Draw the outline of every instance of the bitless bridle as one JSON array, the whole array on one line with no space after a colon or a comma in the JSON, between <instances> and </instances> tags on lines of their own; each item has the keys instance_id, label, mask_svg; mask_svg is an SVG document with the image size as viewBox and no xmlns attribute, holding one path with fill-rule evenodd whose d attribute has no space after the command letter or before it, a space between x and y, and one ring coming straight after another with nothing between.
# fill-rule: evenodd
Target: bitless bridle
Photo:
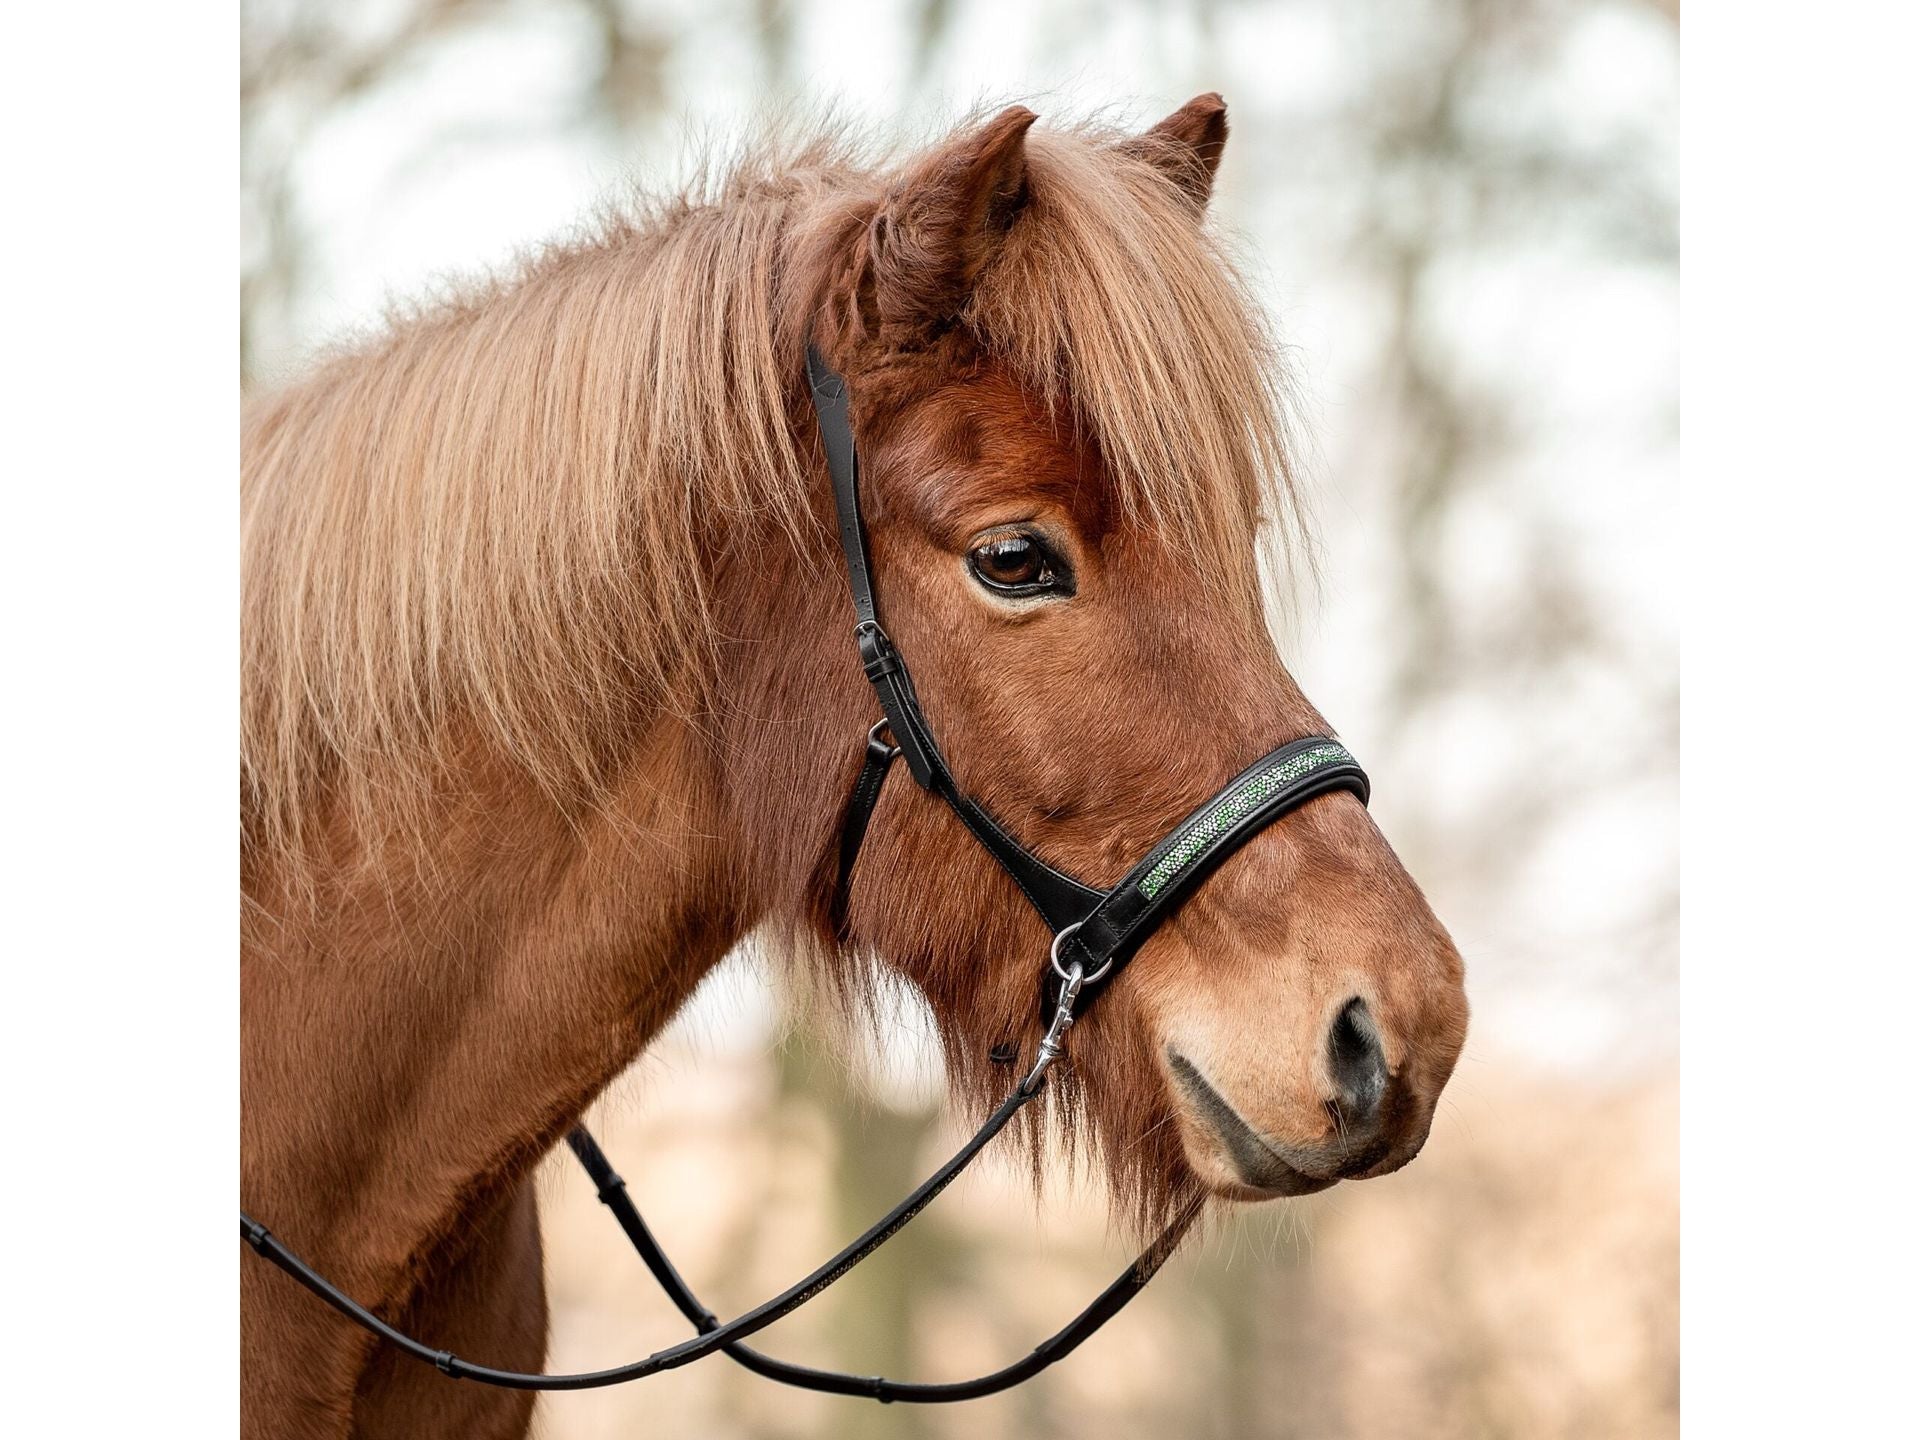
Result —
<instances>
[{"instance_id":1,"label":"bitless bridle","mask_svg":"<svg viewBox=\"0 0 1920 1440\"><path fill-rule=\"evenodd\" d=\"M843 817L833 913L840 921L859 850L894 759L903 757L917 785L944 800L1016 883L1055 935L1041 979L1041 1005L1049 1020L1029 1071L965 1144L897 1206L829 1260L783 1292L725 1323L701 1304L647 1227L620 1178L585 1128L574 1128L567 1141L651 1273L698 1333L685 1341L620 1367L570 1374L525 1373L480 1365L415 1339L361 1305L305 1263L264 1226L241 1211L241 1236L247 1244L347 1318L450 1377L516 1390L585 1390L638 1380L720 1352L764 1377L802 1388L892 1402L943 1403L982 1397L1020 1384L1066 1356L1122 1309L1170 1256L1200 1211L1196 1199L1079 1315L1023 1358L987 1375L954 1383L907 1382L814 1369L770 1357L741 1343L818 1296L899 1231L947 1187L1042 1089L1049 1069L1064 1052L1067 1032L1182 899L1222 860L1263 828L1320 795L1341 789L1368 800L1368 777L1345 747L1327 736L1310 736L1281 745L1243 771L1181 822L1113 887L1102 892L1058 871L1023 846L958 785L935 742L902 657L879 622L859 504L858 465L845 380L809 345L807 374L831 476L855 619L854 639L884 717L868 733L862 767Z\"/></svg>"}]
</instances>

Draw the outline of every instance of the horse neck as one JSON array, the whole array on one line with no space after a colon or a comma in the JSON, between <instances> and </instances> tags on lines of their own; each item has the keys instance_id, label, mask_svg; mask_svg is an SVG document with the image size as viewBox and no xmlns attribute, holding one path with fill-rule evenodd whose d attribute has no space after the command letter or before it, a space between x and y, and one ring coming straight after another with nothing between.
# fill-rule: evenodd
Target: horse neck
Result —
<instances>
[{"instance_id":1,"label":"horse neck","mask_svg":"<svg viewBox=\"0 0 1920 1440\"><path fill-rule=\"evenodd\" d=\"M407 836L432 835L431 849L407 838L340 843L297 888L283 866L249 864L243 943L243 1202L308 1252L326 1258L370 1300L397 1300L410 1291L445 1246L512 1190L604 1085L630 1063L751 921L728 878L736 869L702 745L676 728L651 737L607 803L567 818L506 764L473 765Z\"/></svg>"}]
</instances>

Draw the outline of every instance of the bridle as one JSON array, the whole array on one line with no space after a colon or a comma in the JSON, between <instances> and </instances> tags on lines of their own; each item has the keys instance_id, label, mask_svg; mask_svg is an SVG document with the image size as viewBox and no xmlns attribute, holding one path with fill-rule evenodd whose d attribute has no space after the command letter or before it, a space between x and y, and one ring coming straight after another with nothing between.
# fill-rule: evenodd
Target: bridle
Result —
<instances>
[{"instance_id":1,"label":"bridle","mask_svg":"<svg viewBox=\"0 0 1920 1440\"><path fill-rule=\"evenodd\" d=\"M841 925L854 866L894 758L903 758L916 784L942 799L1011 876L1054 935L1040 987L1046 1029L1025 1077L949 1160L863 1234L787 1290L725 1323L701 1304L649 1230L616 1172L584 1127L572 1130L567 1142L656 1280L698 1333L685 1341L623 1366L572 1374L520 1373L476 1364L404 1334L317 1273L260 1223L240 1212L242 1240L346 1317L447 1376L515 1390L584 1390L645 1378L719 1352L765 1377L796 1387L892 1402L941 1403L987 1396L1023 1382L1062 1359L1122 1309L1160 1269L1198 1215L1201 1201L1190 1201L1155 1240L1078 1316L1016 1363L971 1380L941 1383L906 1382L813 1369L770 1357L741 1343L818 1296L905 1226L956 1178L1041 1090L1049 1069L1064 1052L1067 1032L1180 902L1225 858L1259 831L1318 796L1341 789L1368 800L1368 777L1345 747L1327 736L1310 736L1285 743L1248 767L1187 816L1111 889L1100 891L1064 874L1026 848L960 787L938 748L902 656L879 621L859 503L857 458L846 383L810 344L807 354L808 380L831 475L855 618L854 639L884 717L868 733L862 767L843 816L833 912Z\"/></svg>"}]
</instances>

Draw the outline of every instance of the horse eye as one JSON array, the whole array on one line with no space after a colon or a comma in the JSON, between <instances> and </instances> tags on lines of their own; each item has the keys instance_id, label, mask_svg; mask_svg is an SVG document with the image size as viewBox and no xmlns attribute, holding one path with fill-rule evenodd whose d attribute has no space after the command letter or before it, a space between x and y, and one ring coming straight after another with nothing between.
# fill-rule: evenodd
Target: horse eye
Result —
<instances>
[{"instance_id":1,"label":"horse eye","mask_svg":"<svg viewBox=\"0 0 1920 1440\"><path fill-rule=\"evenodd\" d=\"M974 548L969 555L969 566L974 576L988 589L1002 594L1029 595L1045 593L1062 588L1060 581L1061 568L1039 539L1028 534L1014 533L996 537Z\"/></svg>"}]
</instances>

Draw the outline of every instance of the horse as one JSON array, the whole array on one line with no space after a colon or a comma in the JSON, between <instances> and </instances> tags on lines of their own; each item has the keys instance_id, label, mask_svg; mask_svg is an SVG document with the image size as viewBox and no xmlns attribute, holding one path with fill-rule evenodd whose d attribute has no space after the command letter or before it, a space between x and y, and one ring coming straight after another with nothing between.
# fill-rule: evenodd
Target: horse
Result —
<instances>
[{"instance_id":1,"label":"horse","mask_svg":"<svg viewBox=\"0 0 1920 1440\"><path fill-rule=\"evenodd\" d=\"M829 128L763 143L676 197L622 206L589 232L412 313L246 408L242 425L241 1200L375 1312L491 1363L539 1369L547 1336L533 1168L745 937L854 1000L903 982L926 1000L956 1102L978 1112L1007 1088L1006 1054L1033 1049L1048 930L949 810L907 785L879 795L859 872L836 894L836 843L875 704L850 648L827 468L806 398L809 345L850 384L869 541L890 627L965 786L1023 846L1104 885L1253 755L1327 727L1285 668L1266 618L1270 568L1297 551L1293 425L1278 345L1206 213L1228 132L1224 102L1205 94L1138 134L1010 107L905 157L876 156ZM1333 792L1291 812L1236 851L1148 942L1075 1031L1027 1139L1074 1144L1104 1175L1119 1213L1146 1224L1189 1204L1292 1196L1399 1169L1420 1150L1466 1035L1462 959L1359 799ZM460 1384L408 1365L261 1264L241 1273L242 1427L252 1436L524 1435L532 1396Z\"/></svg>"}]
</instances>

